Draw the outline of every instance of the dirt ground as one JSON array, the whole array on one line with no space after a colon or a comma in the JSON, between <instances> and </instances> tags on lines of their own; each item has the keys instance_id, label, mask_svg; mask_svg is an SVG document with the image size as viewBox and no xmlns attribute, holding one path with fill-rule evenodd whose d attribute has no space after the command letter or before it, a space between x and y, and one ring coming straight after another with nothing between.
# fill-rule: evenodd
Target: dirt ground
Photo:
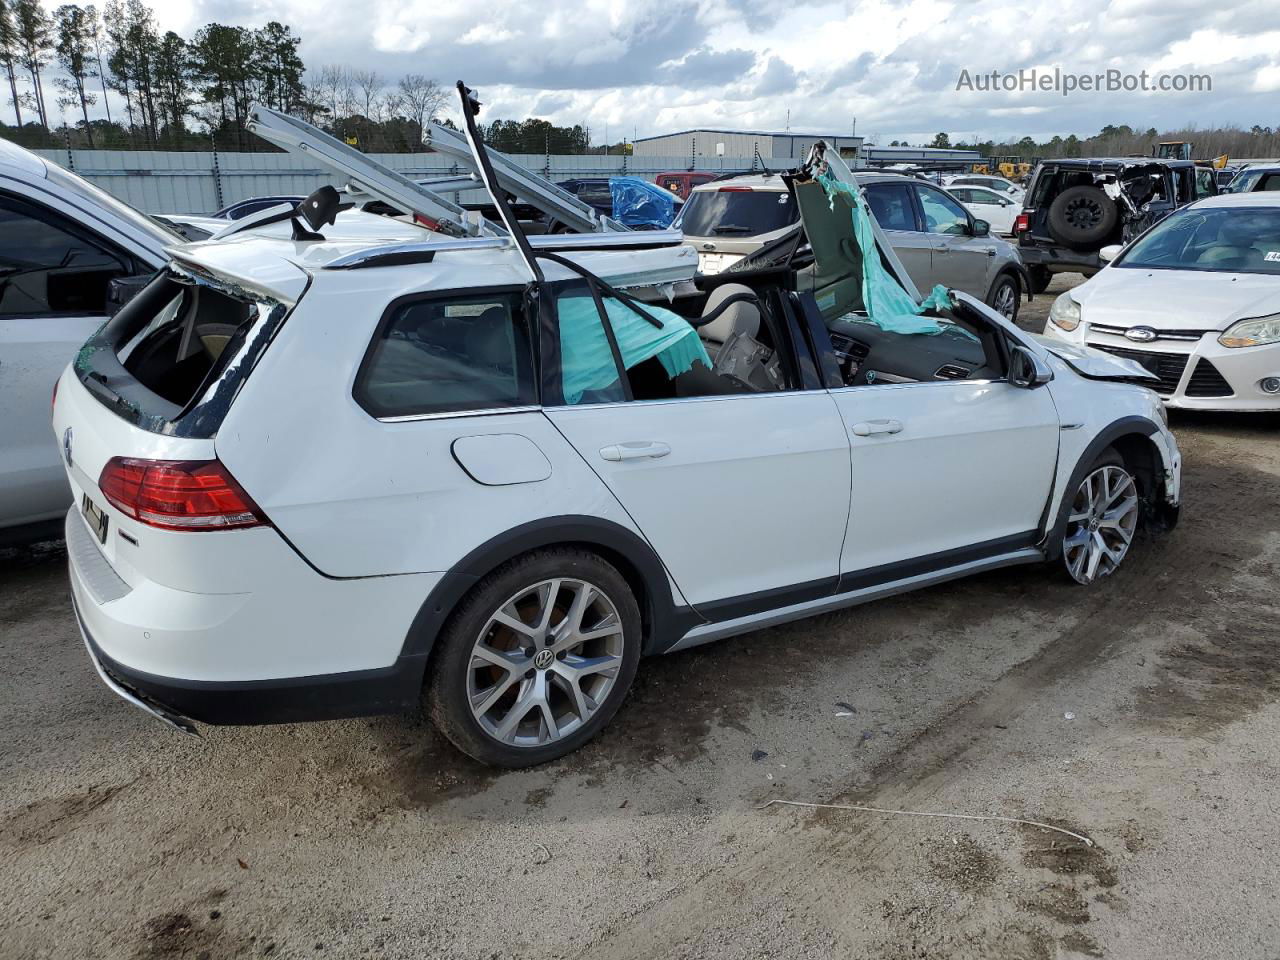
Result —
<instances>
[{"instance_id":1,"label":"dirt ground","mask_svg":"<svg viewBox=\"0 0 1280 960\"><path fill-rule=\"evenodd\" d=\"M1068 585L1055 569L1013 568L644 663L632 695L603 737L567 760L531 771L498 774L468 763L416 718L390 718L253 729L205 729L203 740L179 736L116 698L95 677L70 616L61 546L0 554L0 652L7 667L0 692L0 957L7 958L441 957L454 958L1014 958L1274 958L1280 955L1280 802L1280 620L1276 588L1280 549L1280 417L1174 417L1186 459L1183 522L1169 536L1141 541L1117 576L1086 590ZM1095 839L1093 848L1058 833L1001 823L761 806L770 799L869 804L900 810L1029 818L1061 825ZM1042 318L1061 281L1035 304Z\"/></svg>"}]
</instances>

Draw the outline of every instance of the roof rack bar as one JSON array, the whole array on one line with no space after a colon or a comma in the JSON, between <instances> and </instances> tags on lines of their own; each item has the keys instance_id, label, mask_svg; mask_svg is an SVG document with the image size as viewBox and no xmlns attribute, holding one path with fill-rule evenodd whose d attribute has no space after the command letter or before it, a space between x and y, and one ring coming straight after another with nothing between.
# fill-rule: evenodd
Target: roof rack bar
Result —
<instances>
[{"instance_id":1,"label":"roof rack bar","mask_svg":"<svg viewBox=\"0 0 1280 960\"><path fill-rule=\"evenodd\" d=\"M462 237L482 235L507 236L507 231L499 225L484 221L478 222L467 217L465 209L364 154L328 135L311 124L259 104L251 106L247 129L276 145L290 151L306 154L336 173L348 178L355 189L427 220L430 228L449 236Z\"/></svg>"},{"instance_id":2,"label":"roof rack bar","mask_svg":"<svg viewBox=\"0 0 1280 960\"><path fill-rule=\"evenodd\" d=\"M555 218L571 228L583 232L629 232L628 227L598 213L589 205L538 174L528 170L496 151L487 151L490 163L500 186L520 200ZM427 129L426 142L434 150L449 157L466 169L476 171L476 163L473 152L463 135L440 124L432 122Z\"/></svg>"}]
</instances>

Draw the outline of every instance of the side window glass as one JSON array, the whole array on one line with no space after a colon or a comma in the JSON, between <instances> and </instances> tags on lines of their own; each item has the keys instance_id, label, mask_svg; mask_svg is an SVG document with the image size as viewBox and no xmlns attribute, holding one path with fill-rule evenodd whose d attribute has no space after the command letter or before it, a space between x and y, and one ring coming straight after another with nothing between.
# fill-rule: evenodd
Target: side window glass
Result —
<instances>
[{"instance_id":1,"label":"side window glass","mask_svg":"<svg viewBox=\"0 0 1280 960\"><path fill-rule=\"evenodd\" d=\"M916 231L917 227L908 185L895 183L872 183L864 189L872 213L883 230Z\"/></svg>"},{"instance_id":2,"label":"side window glass","mask_svg":"<svg viewBox=\"0 0 1280 960\"><path fill-rule=\"evenodd\" d=\"M69 227L64 227L56 216L38 205L7 196L0 196L0 318L36 317L51 315L105 315L109 284L112 279L128 272L122 260Z\"/></svg>"},{"instance_id":3,"label":"side window glass","mask_svg":"<svg viewBox=\"0 0 1280 960\"><path fill-rule=\"evenodd\" d=\"M968 233L968 214L962 207L949 197L939 191L928 188L920 188L918 192L923 210L927 232L939 234L964 235Z\"/></svg>"},{"instance_id":4,"label":"side window glass","mask_svg":"<svg viewBox=\"0 0 1280 960\"><path fill-rule=\"evenodd\" d=\"M519 292L412 300L396 307L381 325L354 385L356 401L376 417L392 417L521 407L536 403L529 335Z\"/></svg>"}]
</instances>

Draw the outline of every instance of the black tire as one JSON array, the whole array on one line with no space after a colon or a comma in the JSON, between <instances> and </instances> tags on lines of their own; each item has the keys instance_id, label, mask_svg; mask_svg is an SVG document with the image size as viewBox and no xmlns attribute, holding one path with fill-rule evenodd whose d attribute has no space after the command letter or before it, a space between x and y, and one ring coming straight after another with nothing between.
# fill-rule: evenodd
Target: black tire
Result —
<instances>
[{"instance_id":1,"label":"black tire","mask_svg":"<svg viewBox=\"0 0 1280 960\"><path fill-rule=\"evenodd\" d=\"M458 749L482 763L507 768L522 768L558 759L588 742L608 723L621 704L636 674L642 639L640 608L626 580L613 566L595 554L575 547L546 548L516 559L495 570L477 584L454 611L439 636L424 691L425 705L434 724ZM537 643L497 624L486 630L492 616L526 588L560 578L587 583L600 592L616 611L622 634L616 672L607 675L612 682L593 713L574 730L541 745L515 745L496 738L473 713L469 688L476 674L503 668L476 668L474 655L483 630L489 639L506 629L516 645ZM510 695L513 709L538 672L531 668L517 681L517 671L506 671L502 680L513 684ZM538 679L569 707L571 699L563 686L556 686L558 663L541 668L547 675ZM501 700L484 717L493 719L493 710L502 710ZM536 709L525 705L529 717L537 713ZM520 654L514 645L507 652Z\"/></svg>"},{"instance_id":2,"label":"black tire","mask_svg":"<svg viewBox=\"0 0 1280 960\"><path fill-rule=\"evenodd\" d=\"M1011 273L1001 273L993 284L986 303L1011 322L1016 323L1020 304L1021 284L1017 276Z\"/></svg>"},{"instance_id":3,"label":"black tire","mask_svg":"<svg viewBox=\"0 0 1280 960\"><path fill-rule=\"evenodd\" d=\"M1066 521L1061 528L1063 573L1077 584L1088 585L1108 576L1116 570L1128 553L1141 518L1140 500L1141 492L1135 477L1119 452L1113 448L1107 448L1096 459L1066 493L1068 500L1064 514ZM1132 495L1133 505L1131 516L1126 513L1127 536L1122 536L1114 526L1102 529L1099 533L1110 549L1119 551L1118 560L1108 555L1098 564L1089 567L1088 546L1072 546L1073 535L1082 535L1084 530L1094 531L1099 529L1096 524L1090 527L1087 522L1073 522L1071 518L1083 505L1080 490L1096 472L1104 470L1110 472L1111 491L1118 491L1127 480ZM1084 565L1088 567L1087 577L1081 578ZM1125 495L1120 499L1128 503L1129 496ZM1123 480L1114 471L1123 472Z\"/></svg>"},{"instance_id":4,"label":"black tire","mask_svg":"<svg viewBox=\"0 0 1280 960\"><path fill-rule=\"evenodd\" d=\"M1043 294L1048 288L1054 275L1045 267L1039 266L1033 266L1028 269L1031 283L1031 293L1035 295Z\"/></svg>"},{"instance_id":5,"label":"black tire","mask_svg":"<svg viewBox=\"0 0 1280 960\"><path fill-rule=\"evenodd\" d=\"M1115 202L1100 188L1088 185L1080 185L1063 190L1050 205L1047 222L1050 234L1061 243L1076 249L1085 249L1100 245L1114 229L1118 220L1119 212Z\"/></svg>"}]
</instances>

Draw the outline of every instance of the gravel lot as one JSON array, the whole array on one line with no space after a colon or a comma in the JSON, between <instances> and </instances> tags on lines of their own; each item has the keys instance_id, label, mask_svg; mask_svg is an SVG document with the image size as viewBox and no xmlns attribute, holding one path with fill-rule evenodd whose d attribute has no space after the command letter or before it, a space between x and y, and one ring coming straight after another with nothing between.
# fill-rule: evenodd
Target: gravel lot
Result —
<instances>
[{"instance_id":1,"label":"gravel lot","mask_svg":"<svg viewBox=\"0 0 1280 960\"><path fill-rule=\"evenodd\" d=\"M1279 955L1280 671L1276 581L1280 552L1280 417L1175 417L1186 460L1184 520L1170 536L1140 543L1118 575L1090 590L1069 586L1055 569L1015 568L645 663L633 693L605 736L568 760L528 772L495 774L460 758L419 719L391 718L254 729L206 729L204 739L182 738L114 697L93 674L70 615L61 546L0 554L0 649L7 667L0 696L0 957L327 957L586 957L1273 958ZM1093 849L1059 834L1007 824L767 807L769 798L869 804L896 809L1024 817L1061 824L1097 840ZM1023 321L1038 330L1061 279Z\"/></svg>"}]
</instances>

